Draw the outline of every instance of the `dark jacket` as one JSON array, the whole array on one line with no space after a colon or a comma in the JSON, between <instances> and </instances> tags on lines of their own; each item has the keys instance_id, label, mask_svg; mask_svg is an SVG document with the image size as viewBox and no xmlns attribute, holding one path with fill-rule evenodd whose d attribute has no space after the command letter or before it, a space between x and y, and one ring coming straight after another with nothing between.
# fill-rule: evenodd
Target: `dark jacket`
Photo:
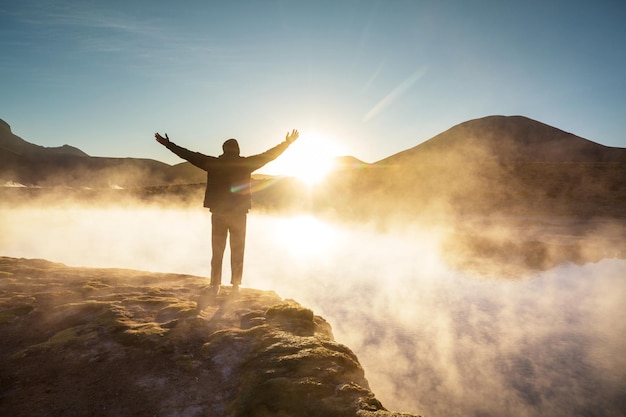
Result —
<instances>
[{"instance_id":1,"label":"dark jacket","mask_svg":"<svg viewBox=\"0 0 626 417\"><path fill-rule=\"evenodd\" d=\"M198 152L194 152L170 142L165 146L175 154L207 172L207 180L204 203L204 207L209 208L212 212L223 213L246 213L251 207L251 173L278 157L290 146L286 141L261 154L248 157L244 157L231 153L225 153L217 157L209 156Z\"/></svg>"}]
</instances>

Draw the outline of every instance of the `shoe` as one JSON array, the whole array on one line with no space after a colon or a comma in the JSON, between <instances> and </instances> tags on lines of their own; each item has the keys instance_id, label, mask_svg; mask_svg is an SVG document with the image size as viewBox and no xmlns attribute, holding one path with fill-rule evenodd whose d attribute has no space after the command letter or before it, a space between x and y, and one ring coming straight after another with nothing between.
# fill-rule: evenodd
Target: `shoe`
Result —
<instances>
[{"instance_id":1,"label":"shoe","mask_svg":"<svg viewBox=\"0 0 626 417\"><path fill-rule=\"evenodd\" d=\"M220 290L220 285L210 285L209 290L209 294L213 296L217 296L219 294Z\"/></svg>"},{"instance_id":2,"label":"shoe","mask_svg":"<svg viewBox=\"0 0 626 417\"><path fill-rule=\"evenodd\" d=\"M237 284L233 284L232 289L232 294L234 295L239 294L240 288L239 290L239 285Z\"/></svg>"}]
</instances>

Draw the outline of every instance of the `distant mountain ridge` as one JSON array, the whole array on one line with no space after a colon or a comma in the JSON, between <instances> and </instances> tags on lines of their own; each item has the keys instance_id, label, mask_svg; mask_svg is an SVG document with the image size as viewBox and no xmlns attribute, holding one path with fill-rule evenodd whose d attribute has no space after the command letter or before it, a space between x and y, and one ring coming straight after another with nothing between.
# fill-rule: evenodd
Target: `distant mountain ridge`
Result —
<instances>
[{"instance_id":1,"label":"distant mountain ridge","mask_svg":"<svg viewBox=\"0 0 626 417\"><path fill-rule=\"evenodd\" d=\"M496 211L511 213L555 213L591 216L599 214L626 216L626 149L602 145L523 116L490 116L461 123L414 147L369 164L351 156L336 158L334 170L315 189L313 205L301 186L287 179L255 178L253 205L270 210L307 207L320 211L327 210L343 217L382 218L401 213L408 218L424 212L484 213ZM6 122L0 124L0 184L23 184L27 186L89 188L132 188L152 198L161 195L166 202L179 201L182 195L193 189L192 199L200 201L201 186L186 187L206 182L206 173L186 162L173 166L151 159L92 157L68 145L56 148L46 148L29 143L13 134Z\"/></svg>"},{"instance_id":2,"label":"distant mountain ridge","mask_svg":"<svg viewBox=\"0 0 626 417\"><path fill-rule=\"evenodd\" d=\"M626 148L608 147L577 136L540 122L521 116L489 116L483 118L470 120L459 124L436 136L416 146L376 162L376 165L401 164L405 161L421 162L448 161L460 158L467 162L514 162L535 163L539 162L560 163L570 162L583 163L626 162Z\"/></svg>"},{"instance_id":3,"label":"distant mountain ridge","mask_svg":"<svg viewBox=\"0 0 626 417\"><path fill-rule=\"evenodd\" d=\"M45 147L33 144L12 133L10 125L0 118L0 149L3 151L10 152L20 156L39 155L44 156L48 154L79 156L89 157L89 155L79 149L66 144L59 147Z\"/></svg>"},{"instance_id":4,"label":"distant mountain ridge","mask_svg":"<svg viewBox=\"0 0 626 417\"><path fill-rule=\"evenodd\" d=\"M0 184L20 184L31 186L58 187L91 187L95 188L110 187L141 187L168 184L178 182L188 183L201 181L205 178L199 170L191 169L184 164L171 166L159 161L149 159L93 157L79 149L69 145L57 147L44 147L26 141L12 132L9 124L0 119Z\"/></svg>"},{"instance_id":5,"label":"distant mountain ridge","mask_svg":"<svg viewBox=\"0 0 626 417\"><path fill-rule=\"evenodd\" d=\"M529 215L626 216L626 149L602 145L523 116L490 116L461 123L414 147L387 157L368 166L333 174L328 186L320 192L322 203L350 218L378 221L382 219L411 219L422 214L429 215L488 215L498 213L506 215Z\"/></svg>"}]
</instances>

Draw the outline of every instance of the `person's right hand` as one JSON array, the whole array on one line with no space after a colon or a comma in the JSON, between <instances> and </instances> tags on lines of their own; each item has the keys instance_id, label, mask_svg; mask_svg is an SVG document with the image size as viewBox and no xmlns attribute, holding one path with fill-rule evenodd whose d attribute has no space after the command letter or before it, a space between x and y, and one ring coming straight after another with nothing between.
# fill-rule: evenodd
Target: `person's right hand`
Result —
<instances>
[{"instance_id":1,"label":"person's right hand","mask_svg":"<svg viewBox=\"0 0 626 417\"><path fill-rule=\"evenodd\" d=\"M155 138L160 144L165 145L169 143L170 141L168 136L166 132L165 135L165 137L161 136L158 132L156 133L155 134Z\"/></svg>"},{"instance_id":2,"label":"person's right hand","mask_svg":"<svg viewBox=\"0 0 626 417\"><path fill-rule=\"evenodd\" d=\"M288 144L292 144L294 141L298 139L299 135L299 134L298 130L294 129L293 129L291 133L288 132L286 136L286 141Z\"/></svg>"}]
</instances>

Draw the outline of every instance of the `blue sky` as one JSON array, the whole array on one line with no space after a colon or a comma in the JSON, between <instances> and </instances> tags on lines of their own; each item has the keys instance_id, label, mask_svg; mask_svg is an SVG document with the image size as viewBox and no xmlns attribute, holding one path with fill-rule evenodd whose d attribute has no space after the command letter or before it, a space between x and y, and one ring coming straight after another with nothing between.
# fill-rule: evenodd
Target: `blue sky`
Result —
<instances>
[{"instance_id":1,"label":"blue sky","mask_svg":"<svg viewBox=\"0 0 626 417\"><path fill-rule=\"evenodd\" d=\"M626 147L626 8L621 1L440 1L429 0L334 1L73 1L4 0L0 5L0 118L11 124L14 133L29 141L46 146L73 145L94 156L146 157L174 164L180 161L153 140L154 131L165 132L178 144L209 154L219 154L224 139L238 137L244 155L260 152L282 140L287 129L298 128L306 140L332 142L335 151L373 162L414 146L465 120L496 114L527 116L605 145Z\"/></svg>"}]
</instances>

